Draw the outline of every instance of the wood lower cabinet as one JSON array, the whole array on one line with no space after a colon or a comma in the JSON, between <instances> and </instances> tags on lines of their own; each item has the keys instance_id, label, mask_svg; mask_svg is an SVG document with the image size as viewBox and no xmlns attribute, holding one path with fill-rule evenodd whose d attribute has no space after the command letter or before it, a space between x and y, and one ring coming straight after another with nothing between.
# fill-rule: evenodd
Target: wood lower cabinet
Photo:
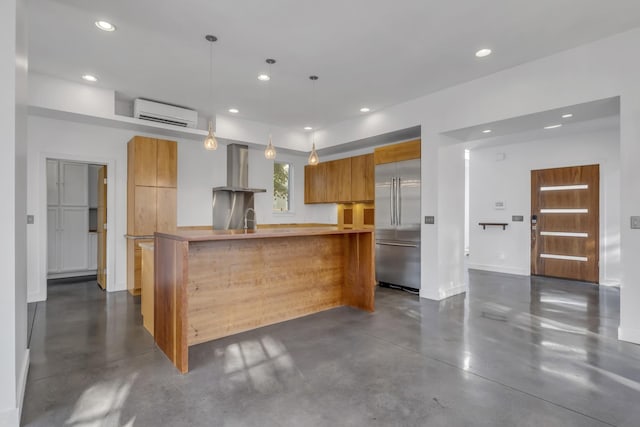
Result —
<instances>
[{"instance_id":1,"label":"wood lower cabinet","mask_svg":"<svg viewBox=\"0 0 640 427\"><path fill-rule=\"evenodd\" d=\"M128 142L128 158L127 231L129 237L127 253L127 287L130 292L135 295L140 293L141 286L140 271L140 252L135 243L146 236L152 236L156 231L169 232L175 231L177 223L177 142L137 136Z\"/></svg>"}]
</instances>

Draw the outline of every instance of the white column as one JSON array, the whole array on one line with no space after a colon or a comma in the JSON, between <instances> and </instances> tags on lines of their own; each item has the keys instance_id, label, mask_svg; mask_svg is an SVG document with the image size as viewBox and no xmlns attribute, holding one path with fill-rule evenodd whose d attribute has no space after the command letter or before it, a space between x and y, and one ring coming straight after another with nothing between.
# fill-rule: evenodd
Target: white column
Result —
<instances>
[{"instance_id":1,"label":"white column","mask_svg":"<svg viewBox=\"0 0 640 427\"><path fill-rule=\"evenodd\" d=\"M620 294L620 316L619 339L640 344L640 279L640 229L630 229L630 216L640 216L640 90L634 85L634 89L626 92L621 98L620 129L620 158L621 184L620 190L621 206L621 240L622 282Z\"/></svg>"},{"instance_id":2,"label":"white column","mask_svg":"<svg viewBox=\"0 0 640 427\"><path fill-rule=\"evenodd\" d=\"M3 151L0 161L0 199L4 201L0 208L0 299L0 392L0 425L17 426L19 422L21 400L24 390L28 360L26 345L27 314L26 301L26 105L26 76L27 70L25 10L24 0L3 0L0 4L0 91L3 95L0 99L0 141Z\"/></svg>"},{"instance_id":3,"label":"white column","mask_svg":"<svg viewBox=\"0 0 640 427\"><path fill-rule=\"evenodd\" d=\"M464 264L464 182L465 175L464 146L440 134L422 136L422 247L422 276L421 297L436 300L440 300L466 291ZM435 224L424 224L424 216L435 216Z\"/></svg>"}]
</instances>

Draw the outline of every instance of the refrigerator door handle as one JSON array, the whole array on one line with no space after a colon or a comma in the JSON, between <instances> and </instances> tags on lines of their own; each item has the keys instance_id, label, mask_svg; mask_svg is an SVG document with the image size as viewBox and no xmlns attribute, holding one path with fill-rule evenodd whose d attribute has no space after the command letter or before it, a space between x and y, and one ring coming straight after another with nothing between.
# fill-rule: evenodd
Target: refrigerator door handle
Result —
<instances>
[{"instance_id":1,"label":"refrigerator door handle","mask_svg":"<svg viewBox=\"0 0 640 427\"><path fill-rule=\"evenodd\" d=\"M402 225L402 203L400 203L402 199L402 195L399 190L403 187L400 183L400 177L399 177L397 178L396 179L396 209L398 217L396 220L396 224L398 225Z\"/></svg>"},{"instance_id":2,"label":"refrigerator door handle","mask_svg":"<svg viewBox=\"0 0 640 427\"><path fill-rule=\"evenodd\" d=\"M390 203L390 219L391 225L394 225L395 218L394 217L394 194L395 182L395 178L391 177L391 183L389 188L390 190L390 198L389 196Z\"/></svg>"},{"instance_id":3,"label":"refrigerator door handle","mask_svg":"<svg viewBox=\"0 0 640 427\"><path fill-rule=\"evenodd\" d=\"M414 248L418 248L418 244L397 243L394 242L376 242L377 245L386 246L408 247Z\"/></svg>"}]
</instances>

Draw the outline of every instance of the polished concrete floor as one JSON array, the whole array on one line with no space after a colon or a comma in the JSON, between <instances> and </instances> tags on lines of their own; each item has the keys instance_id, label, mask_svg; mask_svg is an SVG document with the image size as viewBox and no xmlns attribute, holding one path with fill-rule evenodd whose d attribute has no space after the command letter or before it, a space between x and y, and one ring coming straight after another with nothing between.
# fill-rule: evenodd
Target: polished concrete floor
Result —
<instances>
[{"instance_id":1,"label":"polished concrete floor","mask_svg":"<svg viewBox=\"0 0 640 427\"><path fill-rule=\"evenodd\" d=\"M192 347L189 373L181 376L155 345L140 323L139 302L125 292L105 294L92 282L50 286L48 302L31 306L31 362L22 419L23 425L36 426L537 426L640 426L640 347L617 341L619 290L578 283L471 271L469 293L438 302L428 301L400 291L378 288L375 313L371 314L348 308L340 308Z\"/></svg>"}]
</instances>

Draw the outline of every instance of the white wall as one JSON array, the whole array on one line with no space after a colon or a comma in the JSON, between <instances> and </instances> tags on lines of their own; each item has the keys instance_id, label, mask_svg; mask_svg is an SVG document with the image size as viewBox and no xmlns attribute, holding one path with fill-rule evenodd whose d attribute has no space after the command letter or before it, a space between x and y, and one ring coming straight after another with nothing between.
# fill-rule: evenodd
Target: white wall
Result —
<instances>
[{"instance_id":1,"label":"white wall","mask_svg":"<svg viewBox=\"0 0 640 427\"><path fill-rule=\"evenodd\" d=\"M29 119L28 176L28 213L35 215L35 225L28 229L28 266L29 302L46 299L46 185L45 164L46 158L66 159L108 164L109 185L108 190L108 220L112 233L108 233L110 248L108 255L108 291L126 290L126 246L124 237L127 227L126 220L127 142L135 135L158 136L137 131L31 115ZM178 139L178 204L177 221L180 226L212 224L211 211L212 187L226 185L226 147L222 144L217 151L206 151L201 143L192 140ZM250 149L249 185L268 189L267 193L255 195L258 223L305 222L336 223L336 210L334 205L304 205L304 166L307 157L279 154L277 159L291 162L294 166L294 212L288 215L273 214L271 200L273 192L273 162L265 159L262 150Z\"/></svg>"},{"instance_id":2,"label":"white wall","mask_svg":"<svg viewBox=\"0 0 640 427\"><path fill-rule=\"evenodd\" d=\"M640 215L640 193L633 184L640 182L640 169L635 164L640 156L640 88L636 80L640 72L640 58L637 54L637 48L640 44L640 29L636 29L496 73L489 76L456 86L358 118L342 122L318 132L316 141L319 148L357 140L413 126L420 125L422 130L422 204L423 216L438 208L439 204L458 203L448 199L448 194L459 189L451 189L448 182L438 181L439 169L451 167L437 161L439 147L451 143L444 140L440 133L529 114L616 96L621 97L620 131L621 175L621 247L622 266L620 338L640 344L640 311L636 310L640 303L640 264L636 261L640 250L640 231L629 229L629 216ZM453 254L459 260L450 271L440 275L438 258L450 255L438 251L438 238L449 238L442 232L447 226L436 219L436 227L422 225L422 297L439 295L441 288L449 287L460 275L464 257L463 251ZM455 226L463 234L464 220Z\"/></svg>"},{"instance_id":3,"label":"white wall","mask_svg":"<svg viewBox=\"0 0 640 427\"><path fill-rule=\"evenodd\" d=\"M619 249L620 227L620 186L619 129L610 129L577 133L555 138L539 139L471 150L470 155L470 250L468 266L472 268L524 275L530 275L530 170L593 164L600 164L600 284L619 285L621 277L620 253ZM489 227L485 230L476 224L481 221L510 223L505 231L497 227ZM511 222L511 215L524 215L524 222ZM505 210L496 210L493 204L497 201L504 201ZM498 160L498 154L504 154L504 160ZM504 138L508 141L514 138Z\"/></svg>"},{"instance_id":4,"label":"white wall","mask_svg":"<svg viewBox=\"0 0 640 427\"><path fill-rule=\"evenodd\" d=\"M27 328L25 243L26 226L25 197L26 192L25 149L26 145L27 49L25 6L24 1L8 0L0 3L0 94L0 139L4 152L0 160L0 178L3 184L0 190L0 195L5 202L0 208L0 228L3 238L0 244L0 339L2 346L0 353L0 425L18 426L28 367Z\"/></svg>"}]
</instances>

